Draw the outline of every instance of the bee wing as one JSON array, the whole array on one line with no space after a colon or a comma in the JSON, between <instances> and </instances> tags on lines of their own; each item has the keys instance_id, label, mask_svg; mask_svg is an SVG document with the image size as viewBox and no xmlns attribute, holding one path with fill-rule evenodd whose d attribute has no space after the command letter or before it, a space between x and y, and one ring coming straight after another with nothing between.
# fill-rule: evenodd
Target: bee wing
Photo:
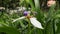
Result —
<instances>
[{"instance_id":1,"label":"bee wing","mask_svg":"<svg viewBox=\"0 0 60 34\"><path fill-rule=\"evenodd\" d=\"M32 18L30 18L30 20L33 26L41 29L44 29L39 21L34 17Z\"/></svg>"},{"instance_id":2,"label":"bee wing","mask_svg":"<svg viewBox=\"0 0 60 34\"><path fill-rule=\"evenodd\" d=\"M23 19L26 17L24 16L13 20L13 22L17 22L15 21Z\"/></svg>"}]
</instances>

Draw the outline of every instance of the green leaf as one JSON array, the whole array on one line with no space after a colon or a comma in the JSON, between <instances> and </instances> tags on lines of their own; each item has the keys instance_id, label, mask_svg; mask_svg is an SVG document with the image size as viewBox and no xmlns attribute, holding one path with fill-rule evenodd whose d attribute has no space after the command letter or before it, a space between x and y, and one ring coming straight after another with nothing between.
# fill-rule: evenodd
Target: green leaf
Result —
<instances>
[{"instance_id":1,"label":"green leaf","mask_svg":"<svg viewBox=\"0 0 60 34\"><path fill-rule=\"evenodd\" d=\"M20 33L17 29L12 27L8 27L4 25L3 24L1 28L0 26L0 32L5 32L7 34L20 34Z\"/></svg>"}]
</instances>

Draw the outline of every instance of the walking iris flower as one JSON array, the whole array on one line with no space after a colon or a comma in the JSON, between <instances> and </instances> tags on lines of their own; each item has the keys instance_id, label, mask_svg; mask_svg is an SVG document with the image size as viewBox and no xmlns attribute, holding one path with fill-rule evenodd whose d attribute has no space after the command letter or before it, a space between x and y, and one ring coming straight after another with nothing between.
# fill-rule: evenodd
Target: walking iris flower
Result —
<instances>
[{"instance_id":1,"label":"walking iris flower","mask_svg":"<svg viewBox=\"0 0 60 34\"><path fill-rule=\"evenodd\" d=\"M44 29L39 21L34 17L30 16L29 12L28 11L24 11L23 15L24 14L25 15L21 17L13 20L13 22L14 22L20 19L21 20L22 19L29 18L32 25L37 28Z\"/></svg>"}]
</instances>

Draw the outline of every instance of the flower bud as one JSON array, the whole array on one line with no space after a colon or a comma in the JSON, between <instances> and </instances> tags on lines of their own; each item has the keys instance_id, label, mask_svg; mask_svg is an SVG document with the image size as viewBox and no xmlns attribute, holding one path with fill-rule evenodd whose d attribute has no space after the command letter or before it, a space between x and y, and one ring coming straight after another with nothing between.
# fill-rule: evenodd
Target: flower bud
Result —
<instances>
[{"instance_id":1,"label":"flower bud","mask_svg":"<svg viewBox=\"0 0 60 34\"><path fill-rule=\"evenodd\" d=\"M23 14L25 15L23 16L25 16L29 15L28 14L27 10L26 12L25 10Z\"/></svg>"}]
</instances>

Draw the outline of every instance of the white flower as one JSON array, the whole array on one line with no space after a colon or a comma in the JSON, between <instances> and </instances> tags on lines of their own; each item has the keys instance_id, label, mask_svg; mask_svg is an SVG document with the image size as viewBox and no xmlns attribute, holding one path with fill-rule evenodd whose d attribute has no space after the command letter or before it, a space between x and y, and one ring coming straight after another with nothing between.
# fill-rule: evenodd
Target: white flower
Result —
<instances>
[{"instance_id":1,"label":"white flower","mask_svg":"<svg viewBox=\"0 0 60 34\"><path fill-rule=\"evenodd\" d=\"M5 11L5 7L0 7L0 9L4 9Z\"/></svg>"},{"instance_id":2,"label":"white flower","mask_svg":"<svg viewBox=\"0 0 60 34\"><path fill-rule=\"evenodd\" d=\"M39 21L34 17L32 18L30 18L30 20L33 26L38 27L36 28L44 29Z\"/></svg>"},{"instance_id":3,"label":"white flower","mask_svg":"<svg viewBox=\"0 0 60 34\"><path fill-rule=\"evenodd\" d=\"M26 10L26 7L24 7L20 6L22 7L17 7L18 12L19 11Z\"/></svg>"},{"instance_id":4,"label":"white flower","mask_svg":"<svg viewBox=\"0 0 60 34\"><path fill-rule=\"evenodd\" d=\"M35 17L31 17L30 20L32 25L35 27L42 29L44 29L41 24ZM24 16L19 18L18 18L12 21L14 22L20 19L24 19L26 17Z\"/></svg>"},{"instance_id":5,"label":"white flower","mask_svg":"<svg viewBox=\"0 0 60 34\"><path fill-rule=\"evenodd\" d=\"M24 19L26 17L24 16L13 20L13 22L15 22L20 19Z\"/></svg>"}]
</instances>

